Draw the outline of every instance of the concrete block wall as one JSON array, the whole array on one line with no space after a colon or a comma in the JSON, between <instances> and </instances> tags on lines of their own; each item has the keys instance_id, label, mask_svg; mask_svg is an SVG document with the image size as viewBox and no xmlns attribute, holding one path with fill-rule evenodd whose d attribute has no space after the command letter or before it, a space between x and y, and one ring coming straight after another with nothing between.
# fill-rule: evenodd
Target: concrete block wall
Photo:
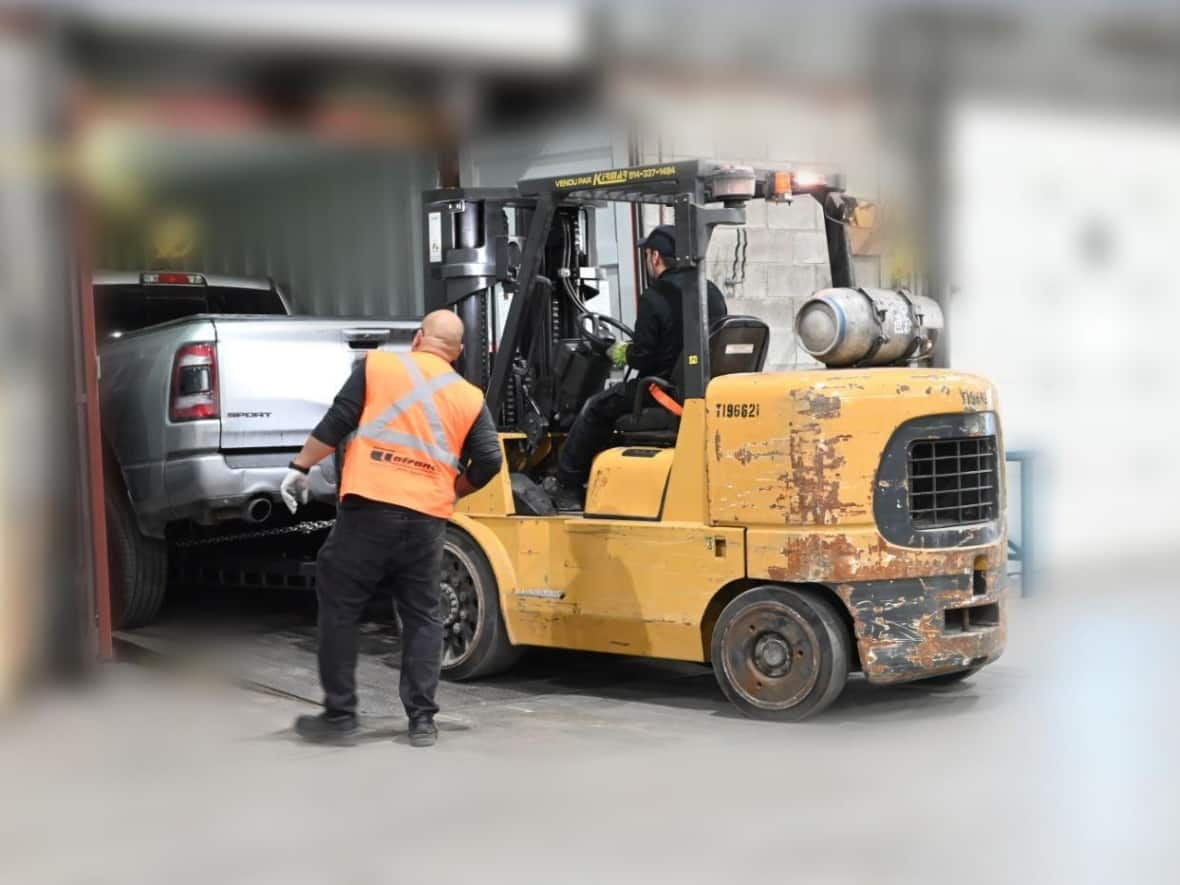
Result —
<instances>
[{"instance_id":1,"label":"concrete block wall","mask_svg":"<svg viewBox=\"0 0 1180 885\"><path fill-rule=\"evenodd\" d=\"M867 104L850 101L838 106L805 97L767 99L749 98L735 105L732 96L717 95L713 99L668 97L661 103L668 115L640 136L640 159L646 163L701 157L772 166L785 164L846 173L851 193L867 199L879 199L878 149ZM730 312L759 316L771 326L771 345L766 368L780 371L819 365L796 345L793 327L796 310L813 292L831 285L821 207L814 199L802 196L789 205L750 204L747 211L745 261L734 268L737 228L716 229L708 253L708 277L725 292ZM855 258L858 283L879 286L881 278L880 260L874 257ZM644 228L671 221L671 209L644 207Z\"/></svg>"}]
</instances>

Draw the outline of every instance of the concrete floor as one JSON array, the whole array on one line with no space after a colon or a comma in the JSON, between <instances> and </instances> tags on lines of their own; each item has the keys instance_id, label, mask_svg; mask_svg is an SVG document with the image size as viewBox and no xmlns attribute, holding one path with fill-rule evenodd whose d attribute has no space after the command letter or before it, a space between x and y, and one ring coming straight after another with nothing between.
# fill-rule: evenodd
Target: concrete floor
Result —
<instances>
[{"instance_id":1,"label":"concrete floor","mask_svg":"<svg viewBox=\"0 0 1180 885\"><path fill-rule=\"evenodd\" d=\"M41 697L0 733L0 881L17 883L402 882L704 882L781 881L807 883L1176 882L1170 850L1177 824L1176 753L1180 732L1169 685L1179 605L1167 575L1131 580L1115 569L1110 576L1013 604L1009 653L968 683L943 691L917 687L873 688L857 678L831 711L810 723L779 726L733 717L707 671L595 656L541 654L508 678L447 696L439 746L419 751L404 743L404 719L392 711L369 715L364 743L351 749L304 746L289 732L290 719L313 708L304 700L229 686L207 670L115 665L105 668L89 691Z\"/></svg>"}]
</instances>

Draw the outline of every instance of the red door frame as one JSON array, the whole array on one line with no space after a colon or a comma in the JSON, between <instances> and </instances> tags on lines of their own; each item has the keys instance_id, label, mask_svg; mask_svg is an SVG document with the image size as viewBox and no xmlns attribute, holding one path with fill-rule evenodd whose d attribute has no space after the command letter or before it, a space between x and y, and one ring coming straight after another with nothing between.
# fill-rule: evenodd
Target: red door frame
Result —
<instances>
[{"instance_id":1,"label":"red door frame","mask_svg":"<svg viewBox=\"0 0 1180 885\"><path fill-rule=\"evenodd\" d=\"M97 652L100 659L109 660L114 657L109 570L108 566L103 447L98 389L98 361L93 290L87 235L89 229L85 210L81 202L75 202L74 236L78 258L78 278L76 282L80 301L78 314L81 328L83 390L85 407L86 471L88 482L87 497L90 509L90 534L93 583L97 636Z\"/></svg>"}]
</instances>

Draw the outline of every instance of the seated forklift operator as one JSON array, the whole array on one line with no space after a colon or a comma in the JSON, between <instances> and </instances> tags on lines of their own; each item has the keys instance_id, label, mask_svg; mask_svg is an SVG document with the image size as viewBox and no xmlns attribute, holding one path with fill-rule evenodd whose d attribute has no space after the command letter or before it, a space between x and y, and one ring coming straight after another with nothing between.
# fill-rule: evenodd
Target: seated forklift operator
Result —
<instances>
[{"instance_id":1,"label":"seated forklift operator","mask_svg":"<svg viewBox=\"0 0 1180 885\"><path fill-rule=\"evenodd\" d=\"M636 378L626 383L615 384L587 400L571 428L560 455L555 504L558 510L580 510L583 505L585 488L595 455L609 447L616 420L633 408L639 377L656 376L670 380L683 348L683 323L682 284L685 274L696 271L671 268L675 253L675 227L661 224L636 245L643 250L646 269L652 282L640 298L632 343L615 345L613 352L617 366L627 365L637 372ZM708 315L710 323L728 313L722 293L713 283L708 282ZM649 394L645 394L649 406L654 403Z\"/></svg>"}]
</instances>

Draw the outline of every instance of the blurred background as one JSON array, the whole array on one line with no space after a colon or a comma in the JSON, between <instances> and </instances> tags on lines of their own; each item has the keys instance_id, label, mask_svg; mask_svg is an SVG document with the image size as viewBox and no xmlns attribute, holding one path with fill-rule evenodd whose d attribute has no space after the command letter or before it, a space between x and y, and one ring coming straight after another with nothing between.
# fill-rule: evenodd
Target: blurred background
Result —
<instances>
[{"instance_id":1,"label":"blurred background","mask_svg":"<svg viewBox=\"0 0 1180 885\"><path fill-rule=\"evenodd\" d=\"M81 668L101 650L93 588L103 579L105 539L90 517L101 486L89 278L93 270L177 269L275 279L301 315L411 318L422 311L421 191L440 185L509 186L522 177L697 157L842 171L861 204L851 234L858 280L864 285L905 286L940 300L948 317L937 364L989 376L999 387L1007 448L1024 459L1010 464L1010 534L1036 560L1038 592L1055 593L1166 561L1180 534L1172 501L1180 481L1173 445L1180 378L1174 355L1180 296L1175 250L1180 230L1180 13L1163 4L713 3L218 3L186 5L97 2L0 7L0 484L0 681L12 693L31 671ZM771 323L770 370L814 365L795 344L790 324L801 300L829 283L819 206L804 199L789 206L753 206L745 229L720 231L710 247L709 272L735 312L755 314ZM601 308L628 322L636 310L635 236L659 221L656 210L619 205L598 213L598 261L608 272Z\"/></svg>"},{"instance_id":2,"label":"blurred background","mask_svg":"<svg viewBox=\"0 0 1180 885\"><path fill-rule=\"evenodd\" d=\"M165 269L274 279L299 315L413 319L423 310L422 191L442 186L511 186L520 178L697 157L841 172L860 203L849 234L861 285L908 288L939 300L948 320L934 363L987 376L998 386L1008 465L1013 591L1034 597L1013 610L1010 651L982 689L911 705L896 691L877 704L858 693L825 726L791 732L792 747L837 748L838 760L808 767L815 796L842 782L851 800L821 800L799 813L838 857L850 849L823 819L877 833L882 824L942 833L913 854L944 859L938 879L1000 865L992 881L1034 881L1044 831L1071 844L1118 845L1145 867L1165 857L1130 849L1153 833L1167 846L1175 815L1166 767L1177 725L1152 683L1173 661L1171 553L1180 541L1177 335L1180 331L1180 14L1174 2L691 2L95 3L0 3L0 704L56 677L88 673L111 652L101 447L92 273ZM51 772L64 748L86 746L57 798L30 774L26 785L49 816L43 854L67 868L58 820L98 834L107 812L98 795L158 779L160 844L172 845L168 822L202 812L174 798L172 741L189 737L208 812L191 833L218 821L226 840L251 831L304 882L288 828L267 825L279 804L296 817L308 796L338 791L342 808L389 772L306 786L283 767L253 793L257 817L234 818L201 771L256 771L287 751L244 739L169 691L150 712L162 739L132 743L114 726L95 735L68 717L1 757L17 772L38 746ZM714 236L707 269L734 312L758 315L771 325L770 371L815 367L791 331L796 309L830 281L820 207L805 198L790 205L751 204L746 227ZM672 783L649 791L650 758L620 776L616 761L633 721L583 737L584 714L524 746L532 766L557 734L600 765L581 775L586 795L625 781L637 795L567 811L570 768L535 769L554 817L592 827L630 808L637 816L618 864L649 856L647 802L694 816L666 837L669 857L712 843L691 828L713 819ZM784 757L785 738L714 717L695 726L668 689L667 731L640 734L725 797L728 740L762 748L749 764ZM608 278L594 306L627 322L636 316L637 237L660 220L658 208L598 210L596 255ZM863 727L884 721L898 754L943 749L914 779L901 761L868 778ZM1075 855L1068 882L1137 880L1113 853L1101 867ZM956 823L1005 828L1026 847L1005 876L1002 839L960 838ZM737 821L746 837L778 852L774 795L761 816ZM453 765L490 781L486 796L518 795L509 767ZM516 720L498 731L491 712L483 735L504 759L521 752ZM1015 715L1004 705L1032 674L1055 671L1053 682ZM505 805L473 806L486 853ZM419 861L462 853L441 825ZM253 700L242 721L273 729L269 700ZM898 796L927 797L938 809L896 812ZM143 698L132 695L117 716L146 722ZM370 797L373 825L386 819L388 791ZM803 867L802 881L844 881L822 869ZM761 791L766 767L744 777ZM989 807L963 800L993 790ZM899 843L879 835L874 856ZM861 801L875 783L885 801Z\"/></svg>"}]
</instances>

